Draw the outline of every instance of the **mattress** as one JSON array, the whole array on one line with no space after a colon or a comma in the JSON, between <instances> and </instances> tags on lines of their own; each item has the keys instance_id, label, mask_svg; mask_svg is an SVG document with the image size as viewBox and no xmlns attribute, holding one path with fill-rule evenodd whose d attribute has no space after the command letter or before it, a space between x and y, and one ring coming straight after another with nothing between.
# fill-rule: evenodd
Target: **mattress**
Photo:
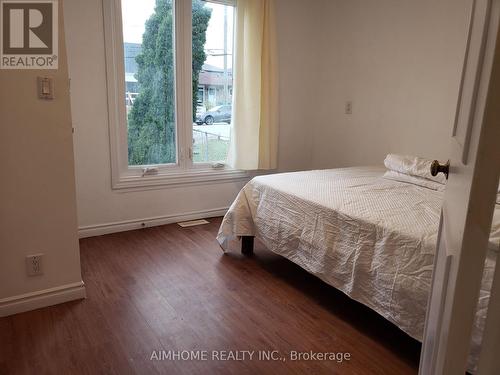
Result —
<instances>
[{"instance_id":1,"label":"mattress","mask_svg":"<svg viewBox=\"0 0 500 375\"><path fill-rule=\"evenodd\" d=\"M443 192L408 183L382 178L385 168L373 167L360 167L288 173L255 177L240 192L223 219L217 238L223 249L228 250L232 239L238 236L257 236L272 251L294 262L309 272L380 314L417 340L422 340L427 302L429 296ZM469 361L469 370L474 371L477 361L495 263L500 241L500 206L496 205L494 223L490 245L493 250L488 252L478 306Z\"/></svg>"}]
</instances>

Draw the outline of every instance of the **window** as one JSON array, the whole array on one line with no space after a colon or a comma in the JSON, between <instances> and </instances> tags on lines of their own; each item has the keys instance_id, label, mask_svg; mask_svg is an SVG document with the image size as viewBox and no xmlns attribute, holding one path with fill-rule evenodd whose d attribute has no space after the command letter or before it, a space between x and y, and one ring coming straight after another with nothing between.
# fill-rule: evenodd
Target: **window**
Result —
<instances>
[{"instance_id":1,"label":"window","mask_svg":"<svg viewBox=\"0 0 500 375\"><path fill-rule=\"evenodd\" d=\"M125 83L126 96L136 95L135 99L128 102L126 106L128 153L128 164L134 166L168 164L175 164L177 160L176 129L175 116L175 80L173 10L172 4L166 0L157 2L155 7L155 0L122 0L122 14L124 49Z\"/></svg>"},{"instance_id":2,"label":"window","mask_svg":"<svg viewBox=\"0 0 500 375\"><path fill-rule=\"evenodd\" d=\"M234 0L105 0L105 24L109 114L113 188L198 182L208 180L222 180L245 177L246 173L225 168L224 164L229 147L231 121L233 48Z\"/></svg>"}]
</instances>

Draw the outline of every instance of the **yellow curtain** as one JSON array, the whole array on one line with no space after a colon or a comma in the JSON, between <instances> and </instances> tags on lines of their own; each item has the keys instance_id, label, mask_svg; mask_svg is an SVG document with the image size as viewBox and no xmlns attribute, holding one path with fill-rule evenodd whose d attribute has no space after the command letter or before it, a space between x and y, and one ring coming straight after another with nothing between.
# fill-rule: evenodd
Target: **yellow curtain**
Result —
<instances>
[{"instance_id":1,"label":"yellow curtain","mask_svg":"<svg viewBox=\"0 0 500 375\"><path fill-rule=\"evenodd\" d=\"M278 81L275 15L274 0L237 0L236 6L234 75L232 130L228 162L233 168L245 170L268 169L273 169L277 168L278 110Z\"/></svg>"}]
</instances>

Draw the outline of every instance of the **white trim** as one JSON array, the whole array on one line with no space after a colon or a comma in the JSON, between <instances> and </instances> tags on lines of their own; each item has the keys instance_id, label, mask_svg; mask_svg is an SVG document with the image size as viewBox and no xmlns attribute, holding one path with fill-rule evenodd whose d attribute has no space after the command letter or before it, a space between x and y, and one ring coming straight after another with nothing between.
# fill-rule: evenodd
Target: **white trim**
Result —
<instances>
[{"instance_id":1,"label":"white trim","mask_svg":"<svg viewBox=\"0 0 500 375\"><path fill-rule=\"evenodd\" d=\"M181 214L177 214L138 219L107 223L81 227L79 229L79 238L84 238L120 232L157 226L179 222L202 219L206 218L224 216L228 209L228 207L220 208L205 210L190 212Z\"/></svg>"},{"instance_id":2,"label":"white trim","mask_svg":"<svg viewBox=\"0 0 500 375\"><path fill-rule=\"evenodd\" d=\"M86 292L84 282L82 281L46 289L6 298L0 299L0 317L3 317L32 310L80 299L86 298Z\"/></svg>"},{"instance_id":3,"label":"white trim","mask_svg":"<svg viewBox=\"0 0 500 375\"><path fill-rule=\"evenodd\" d=\"M110 157L112 177L112 187L120 180L120 172L128 167L128 165L124 165L123 161L127 162L127 139L123 137L124 132L120 132L120 124L126 124L126 117L125 110L120 110L123 99L119 94L125 91L125 81L120 78L125 76L124 69L124 59L121 10L121 0L103 0L103 17L105 48L106 77L107 89L107 99L108 121L110 153Z\"/></svg>"},{"instance_id":4,"label":"white trim","mask_svg":"<svg viewBox=\"0 0 500 375\"><path fill-rule=\"evenodd\" d=\"M236 6L236 0L203 0L201 1L212 3L229 6Z\"/></svg>"},{"instance_id":5,"label":"white trim","mask_svg":"<svg viewBox=\"0 0 500 375\"><path fill-rule=\"evenodd\" d=\"M197 185L211 183L221 183L231 181L243 181L248 180L251 176L249 172L236 170L219 170L215 169L207 170L197 170L194 168L187 172L166 172L151 176L146 175L142 177L134 176L123 176L114 184L113 189L122 189L145 190L152 188L164 187L177 187L185 185Z\"/></svg>"},{"instance_id":6,"label":"white trim","mask_svg":"<svg viewBox=\"0 0 500 375\"><path fill-rule=\"evenodd\" d=\"M179 156L179 167L184 170L189 170L192 165L191 155L192 143L192 55L192 2L185 0L173 0L174 12L174 42L175 82L175 104L177 144Z\"/></svg>"}]
</instances>

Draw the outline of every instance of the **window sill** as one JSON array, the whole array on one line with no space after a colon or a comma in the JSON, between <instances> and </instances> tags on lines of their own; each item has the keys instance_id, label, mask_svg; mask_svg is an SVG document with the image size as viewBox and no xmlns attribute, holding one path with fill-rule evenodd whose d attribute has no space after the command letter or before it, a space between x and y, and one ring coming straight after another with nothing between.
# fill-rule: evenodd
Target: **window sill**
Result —
<instances>
[{"instance_id":1,"label":"window sill","mask_svg":"<svg viewBox=\"0 0 500 375\"><path fill-rule=\"evenodd\" d=\"M192 169L187 171L161 172L155 175L147 175L143 176L139 175L123 175L113 179L112 190L142 190L165 187L177 187L230 182L248 180L251 176L247 171L235 170L222 170L206 169L200 170Z\"/></svg>"}]
</instances>

